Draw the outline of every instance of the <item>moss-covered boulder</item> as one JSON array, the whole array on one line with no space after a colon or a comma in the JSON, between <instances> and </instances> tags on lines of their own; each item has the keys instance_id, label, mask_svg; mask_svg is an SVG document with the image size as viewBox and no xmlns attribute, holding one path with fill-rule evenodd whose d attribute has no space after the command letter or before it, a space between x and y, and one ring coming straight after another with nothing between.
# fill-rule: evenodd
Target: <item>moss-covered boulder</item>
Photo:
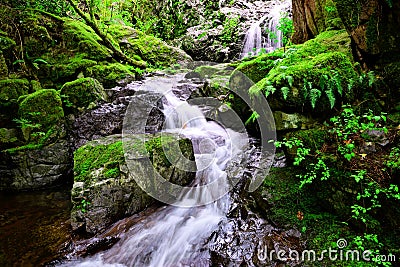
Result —
<instances>
[{"instance_id":1,"label":"moss-covered boulder","mask_svg":"<svg viewBox=\"0 0 400 267\"><path fill-rule=\"evenodd\" d=\"M84 54L86 59L96 60L94 61L104 60L112 57L112 52L104 46L99 43L103 41L98 37L92 29L82 22L75 20L66 20L63 25L63 38L69 42L66 42L67 47L73 51L78 51L83 54Z\"/></svg>"},{"instance_id":2,"label":"moss-covered boulder","mask_svg":"<svg viewBox=\"0 0 400 267\"><path fill-rule=\"evenodd\" d=\"M181 185L187 185L193 180L195 173L187 173L172 165L166 157L160 142L160 134L146 136L146 147L141 146L138 142L143 142L143 136L133 136L128 145L133 151L124 151L128 147L122 143L122 135L114 135L90 142L76 150L74 154L74 183L72 191L72 199L73 207L71 214L72 226L74 230L90 234L95 234L104 229L115 221L138 212L144 209L155 201L140 188L134 178L141 172L132 173L126 162L125 156L133 155L140 161L146 158L151 160L156 170L168 181ZM163 134L164 142L178 142L184 156L189 159L194 160L193 148L190 140L173 134ZM152 176L143 177L151 182Z\"/></svg>"},{"instance_id":3,"label":"moss-covered boulder","mask_svg":"<svg viewBox=\"0 0 400 267\"><path fill-rule=\"evenodd\" d=\"M247 60L241 63L236 69L241 72L247 76L250 80L256 83L263 79L268 73L275 65L277 59L283 58L282 52L278 51L266 54L265 54L250 60Z\"/></svg>"},{"instance_id":4,"label":"moss-covered boulder","mask_svg":"<svg viewBox=\"0 0 400 267\"><path fill-rule=\"evenodd\" d=\"M134 80L137 76L136 68L131 66L119 63L114 63L100 62L100 63L89 67L84 70L83 74L88 77L92 77L96 79L102 83L105 88L111 88L115 86L119 82L122 80Z\"/></svg>"},{"instance_id":5,"label":"moss-covered boulder","mask_svg":"<svg viewBox=\"0 0 400 267\"><path fill-rule=\"evenodd\" d=\"M282 49L242 62L236 69L242 72L251 80L258 83L251 87L249 92L252 96L264 94L267 98L272 109L290 113L303 113L319 114L331 111L335 107L339 107L344 103L350 102L355 96L355 91L358 75L354 65L350 45L350 40L345 30L331 30L323 33L301 45L290 46L284 54Z\"/></svg>"},{"instance_id":6,"label":"moss-covered boulder","mask_svg":"<svg viewBox=\"0 0 400 267\"><path fill-rule=\"evenodd\" d=\"M6 79L4 80L0 80L0 108L5 107L9 107L13 104L17 103L18 98L21 96L28 94L28 93L30 89L30 84L28 80L24 79Z\"/></svg>"},{"instance_id":7,"label":"moss-covered boulder","mask_svg":"<svg viewBox=\"0 0 400 267\"><path fill-rule=\"evenodd\" d=\"M64 112L62 106L62 102L58 92L53 89L43 89L28 95L20 102L18 112L20 124L25 140L29 142L35 142L42 139L42 137L48 137L52 136L58 132L60 126L64 121Z\"/></svg>"},{"instance_id":8,"label":"moss-covered boulder","mask_svg":"<svg viewBox=\"0 0 400 267\"><path fill-rule=\"evenodd\" d=\"M110 34L117 40L123 52L132 58L141 59L155 66L169 67L174 64L191 61L191 58L182 50L168 45L164 42L156 37L150 36L127 26L119 25L111 25L109 29Z\"/></svg>"},{"instance_id":9,"label":"moss-covered boulder","mask_svg":"<svg viewBox=\"0 0 400 267\"><path fill-rule=\"evenodd\" d=\"M65 102L66 107L65 108L74 112L76 112L80 110L89 108L91 104L99 100L106 101L108 100L108 96L103 87L101 83L97 80L93 78L81 78L74 81L65 83L61 89L60 95L66 98Z\"/></svg>"},{"instance_id":10,"label":"moss-covered boulder","mask_svg":"<svg viewBox=\"0 0 400 267\"><path fill-rule=\"evenodd\" d=\"M19 97L19 109L14 116L18 114L17 122L22 132L12 129L1 129L2 138L8 142L0 146L4 149L0 153L0 191L17 191L42 189L64 184L68 183L71 167L70 150L64 126L64 114L60 97L57 91L52 89L42 89L36 92Z\"/></svg>"}]
</instances>

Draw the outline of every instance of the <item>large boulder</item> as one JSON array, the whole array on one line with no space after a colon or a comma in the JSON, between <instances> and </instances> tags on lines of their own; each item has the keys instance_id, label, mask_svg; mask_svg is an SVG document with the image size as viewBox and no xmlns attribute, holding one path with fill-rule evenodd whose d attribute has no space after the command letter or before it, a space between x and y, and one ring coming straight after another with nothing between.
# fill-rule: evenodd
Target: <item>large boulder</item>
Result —
<instances>
[{"instance_id":1,"label":"large boulder","mask_svg":"<svg viewBox=\"0 0 400 267\"><path fill-rule=\"evenodd\" d=\"M45 189L54 186L58 186L66 184L70 181L71 165L69 146L66 139L60 138L54 143L43 146L30 146L23 149L10 149L0 153L0 191L30 191L40 189Z\"/></svg>"},{"instance_id":2,"label":"large boulder","mask_svg":"<svg viewBox=\"0 0 400 267\"><path fill-rule=\"evenodd\" d=\"M150 159L156 171L167 180L173 183L181 185L187 185L193 180L195 173L188 173L172 165L167 158L161 145L161 134L142 136L133 136L129 143L133 150L126 151L121 135L114 135L90 142L76 150L74 156L74 183L72 191L72 198L73 208L71 212L71 220L72 226L75 231L92 235L97 233L104 229L115 221L143 210L155 201L138 186L134 178L141 172L132 172L131 168L128 168L125 157L133 153L138 161ZM184 157L190 160L194 159L193 148L190 140L181 136L172 134L162 134L167 143L177 141ZM143 142L142 138L146 138L146 149L142 150L138 142ZM140 177L152 182L152 176ZM148 173L153 173L150 169Z\"/></svg>"},{"instance_id":3,"label":"large boulder","mask_svg":"<svg viewBox=\"0 0 400 267\"><path fill-rule=\"evenodd\" d=\"M1 129L1 134L2 140L1 149L7 148L0 153L0 191L11 191L32 190L46 188L56 185L64 184L68 182L71 168L70 151L66 136L66 131L64 125L64 114L60 97L57 91L52 89L43 89L30 94L19 97L19 105L17 121L20 129L14 128L5 128Z\"/></svg>"}]
</instances>

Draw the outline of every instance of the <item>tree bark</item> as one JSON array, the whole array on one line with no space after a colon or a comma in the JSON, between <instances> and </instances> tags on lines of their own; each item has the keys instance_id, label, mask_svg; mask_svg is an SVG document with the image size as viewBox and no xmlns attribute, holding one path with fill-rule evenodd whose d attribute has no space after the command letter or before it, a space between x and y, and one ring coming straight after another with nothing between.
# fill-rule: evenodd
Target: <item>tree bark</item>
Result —
<instances>
[{"instance_id":1,"label":"tree bark","mask_svg":"<svg viewBox=\"0 0 400 267\"><path fill-rule=\"evenodd\" d=\"M295 32L292 38L292 42L296 44L304 43L306 41L315 37L319 33L316 21L315 22L316 13L316 9L315 0L292 0L293 17L293 21L294 27Z\"/></svg>"},{"instance_id":2,"label":"tree bark","mask_svg":"<svg viewBox=\"0 0 400 267\"><path fill-rule=\"evenodd\" d=\"M137 61L132 59L127 56L118 48L114 46L114 45L106 34L100 29L96 23L96 21L92 19L79 8L77 3L74 2L74 0L68 0L72 7L85 22L88 26L92 28L97 35L103 40L104 45L112 51L115 58L121 61L127 62L128 64L141 68L146 68L146 64L143 62Z\"/></svg>"}]
</instances>

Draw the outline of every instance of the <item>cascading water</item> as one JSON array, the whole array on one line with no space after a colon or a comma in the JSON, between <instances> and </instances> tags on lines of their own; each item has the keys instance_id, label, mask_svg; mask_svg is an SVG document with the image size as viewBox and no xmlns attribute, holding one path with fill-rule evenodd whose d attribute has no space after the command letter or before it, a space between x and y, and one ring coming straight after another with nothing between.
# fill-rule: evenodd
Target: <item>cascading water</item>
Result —
<instances>
[{"instance_id":1,"label":"cascading water","mask_svg":"<svg viewBox=\"0 0 400 267\"><path fill-rule=\"evenodd\" d=\"M225 129L215 122L207 121L200 109L196 106L192 106L176 97L172 92L171 81L161 82L159 78L157 83L146 87L162 89L166 100L164 111L166 117L164 131L173 132L178 132L190 138L193 143L197 168L196 178L192 189L185 193L175 205L164 207L135 225L110 249L91 258L75 260L66 264L66 266L184 266L209 266L209 252L203 248L212 232L218 228L218 224L226 218L230 203L230 195L223 193L228 191L229 184L226 168L230 161L241 152L248 142L247 134L235 132L229 129ZM218 180L216 185L206 190L200 190L201 185L211 183ZM196 205L196 203L211 203L206 205Z\"/></svg>"},{"instance_id":2,"label":"cascading water","mask_svg":"<svg viewBox=\"0 0 400 267\"><path fill-rule=\"evenodd\" d=\"M281 18L283 14L290 12L291 8L291 0L275 0L270 2L270 6L266 14L260 19L251 25L245 36L244 44L241 55L241 58L257 55L264 48L266 52L270 52L278 48L282 47L282 32L277 29ZM267 38L263 38L262 33L262 29L261 25L264 23L263 31L267 33Z\"/></svg>"}]
</instances>

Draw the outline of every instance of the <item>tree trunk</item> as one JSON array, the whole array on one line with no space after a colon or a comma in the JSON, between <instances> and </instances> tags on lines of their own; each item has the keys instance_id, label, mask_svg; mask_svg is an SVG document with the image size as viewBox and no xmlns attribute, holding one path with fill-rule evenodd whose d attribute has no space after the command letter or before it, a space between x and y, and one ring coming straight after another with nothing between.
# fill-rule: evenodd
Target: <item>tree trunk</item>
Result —
<instances>
[{"instance_id":1,"label":"tree trunk","mask_svg":"<svg viewBox=\"0 0 400 267\"><path fill-rule=\"evenodd\" d=\"M293 21L295 32L292 38L292 42L296 44L304 43L306 41L315 37L319 33L316 21L315 22L316 13L316 9L315 0L292 0L293 16Z\"/></svg>"},{"instance_id":2,"label":"tree trunk","mask_svg":"<svg viewBox=\"0 0 400 267\"><path fill-rule=\"evenodd\" d=\"M97 35L103 40L104 45L112 51L115 58L121 61L123 61L133 66L135 66L141 68L146 68L146 64L143 62L137 61L132 59L128 57L118 48L114 46L114 45L105 33L100 29L96 23L96 21L92 19L79 8L77 3L76 3L72 0L68 0L72 7L85 22L88 26L92 28Z\"/></svg>"}]
</instances>

